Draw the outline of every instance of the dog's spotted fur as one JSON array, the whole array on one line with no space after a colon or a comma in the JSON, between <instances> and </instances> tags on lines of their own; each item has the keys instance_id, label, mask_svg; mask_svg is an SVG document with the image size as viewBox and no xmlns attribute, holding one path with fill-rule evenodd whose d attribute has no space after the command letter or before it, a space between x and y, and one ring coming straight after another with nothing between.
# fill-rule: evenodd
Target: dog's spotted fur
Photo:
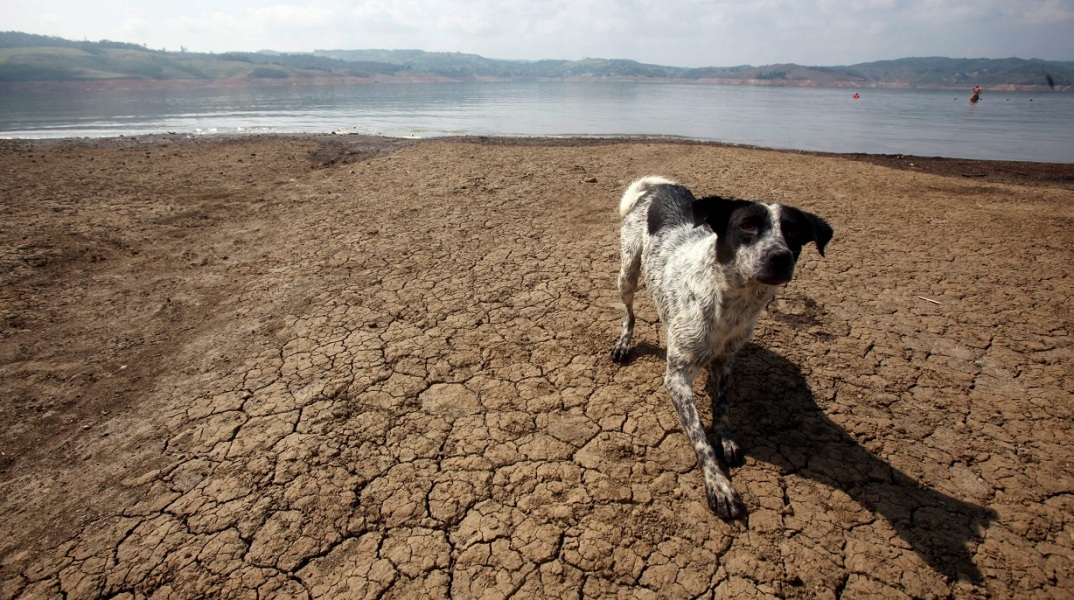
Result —
<instances>
[{"instance_id":1,"label":"dog's spotted fur","mask_svg":"<svg viewBox=\"0 0 1074 600\"><path fill-rule=\"evenodd\" d=\"M617 283L627 312L620 337L612 351L612 359L620 363L628 357L635 321L632 300L641 274L667 330L667 360L665 383L683 427L694 448L704 476L710 507L724 520L743 516L745 509L716 453L731 467L744 463L741 450L731 435L727 418L730 365L733 355L750 338L761 309L773 299L778 286L790 281L803 244L814 242L822 255L834 231L821 217L787 206L713 197L696 200L689 190L663 177L649 176L630 183L620 202L622 266ZM695 376L703 367L709 367L709 392L712 400L713 432L718 441L715 449L710 444L699 418L692 391Z\"/></svg>"}]
</instances>

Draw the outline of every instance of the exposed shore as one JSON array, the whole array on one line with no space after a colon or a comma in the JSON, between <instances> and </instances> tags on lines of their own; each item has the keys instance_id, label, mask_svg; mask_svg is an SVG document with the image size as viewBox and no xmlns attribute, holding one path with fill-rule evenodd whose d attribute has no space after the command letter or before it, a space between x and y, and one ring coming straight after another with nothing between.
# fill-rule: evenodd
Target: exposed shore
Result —
<instances>
[{"instance_id":1,"label":"exposed shore","mask_svg":"<svg viewBox=\"0 0 1074 600\"><path fill-rule=\"evenodd\" d=\"M663 139L464 138L409 140L350 135L158 136L106 139L0 141L0 532L0 598L197 596L354 597L580 596L725 597L1061 597L1074 590L1074 431L1074 298L1074 165L792 152ZM619 367L606 356L619 327L617 199L629 180L652 172L678 179L700 193L756 198L800 206L828 218L837 232L824 260L807 248L795 278L768 309L736 368L731 419L749 459L732 474L750 512L748 522L726 525L707 510L700 473L663 386L663 342L649 298L640 294L637 358Z\"/></svg>"}]
</instances>

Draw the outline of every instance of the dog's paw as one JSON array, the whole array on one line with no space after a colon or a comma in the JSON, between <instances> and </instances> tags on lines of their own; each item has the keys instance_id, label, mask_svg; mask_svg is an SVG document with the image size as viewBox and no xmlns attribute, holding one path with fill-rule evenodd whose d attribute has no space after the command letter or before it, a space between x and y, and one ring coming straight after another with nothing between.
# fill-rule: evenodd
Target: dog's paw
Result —
<instances>
[{"instance_id":1,"label":"dog's paw","mask_svg":"<svg viewBox=\"0 0 1074 600\"><path fill-rule=\"evenodd\" d=\"M711 510L720 518L726 521L738 519L746 515L746 509L736 491L722 493L708 488L708 502Z\"/></svg>"},{"instance_id":2,"label":"dog's paw","mask_svg":"<svg viewBox=\"0 0 1074 600\"><path fill-rule=\"evenodd\" d=\"M624 363L630 357L630 345L616 344L611 351L611 357L614 362L619 363Z\"/></svg>"},{"instance_id":3,"label":"dog's paw","mask_svg":"<svg viewBox=\"0 0 1074 600\"><path fill-rule=\"evenodd\" d=\"M735 440L727 436L718 436L717 442L714 446L715 450L719 453L721 460L729 467L737 467L742 466L745 462L744 455L740 447Z\"/></svg>"}]
</instances>

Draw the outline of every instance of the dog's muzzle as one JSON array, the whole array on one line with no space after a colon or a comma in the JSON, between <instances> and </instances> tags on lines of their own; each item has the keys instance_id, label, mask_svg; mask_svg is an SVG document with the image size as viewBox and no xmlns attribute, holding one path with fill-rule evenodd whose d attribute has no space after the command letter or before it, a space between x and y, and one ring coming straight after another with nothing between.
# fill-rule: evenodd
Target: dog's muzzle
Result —
<instances>
[{"instance_id":1,"label":"dog's muzzle","mask_svg":"<svg viewBox=\"0 0 1074 600\"><path fill-rule=\"evenodd\" d=\"M783 248L768 253L763 259L761 271L756 278L759 282L769 285L780 285L789 282L793 276L795 264L795 257L789 249Z\"/></svg>"}]
</instances>

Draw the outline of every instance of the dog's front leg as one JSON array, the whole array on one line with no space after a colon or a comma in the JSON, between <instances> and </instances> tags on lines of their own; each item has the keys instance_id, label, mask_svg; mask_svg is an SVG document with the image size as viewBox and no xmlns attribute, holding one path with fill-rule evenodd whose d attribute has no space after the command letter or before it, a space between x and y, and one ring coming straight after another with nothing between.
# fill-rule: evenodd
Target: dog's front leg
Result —
<instances>
[{"instance_id":1,"label":"dog's front leg","mask_svg":"<svg viewBox=\"0 0 1074 600\"><path fill-rule=\"evenodd\" d=\"M712 402L712 428L715 439L716 449L729 467L734 467L744 465L744 459L740 447L733 438L728 418L729 402L729 392L731 380L731 371L730 360L727 356L713 360L709 367L708 391Z\"/></svg>"},{"instance_id":2,"label":"dog's front leg","mask_svg":"<svg viewBox=\"0 0 1074 600\"><path fill-rule=\"evenodd\" d=\"M633 303L640 272L641 257L639 248L624 243L622 251L622 265L618 280L618 287L625 309L625 316L620 335L611 352L612 361L623 363L629 358L631 340L635 325L636 318L633 310Z\"/></svg>"},{"instance_id":3,"label":"dog's front leg","mask_svg":"<svg viewBox=\"0 0 1074 600\"><path fill-rule=\"evenodd\" d=\"M692 391L692 385L697 369L683 365L677 365L669 360L665 378L665 383L678 414L681 424L695 451L699 465L703 472L710 508L722 519L734 519L744 514L745 509L727 474L720 465L702 427Z\"/></svg>"}]
</instances>

